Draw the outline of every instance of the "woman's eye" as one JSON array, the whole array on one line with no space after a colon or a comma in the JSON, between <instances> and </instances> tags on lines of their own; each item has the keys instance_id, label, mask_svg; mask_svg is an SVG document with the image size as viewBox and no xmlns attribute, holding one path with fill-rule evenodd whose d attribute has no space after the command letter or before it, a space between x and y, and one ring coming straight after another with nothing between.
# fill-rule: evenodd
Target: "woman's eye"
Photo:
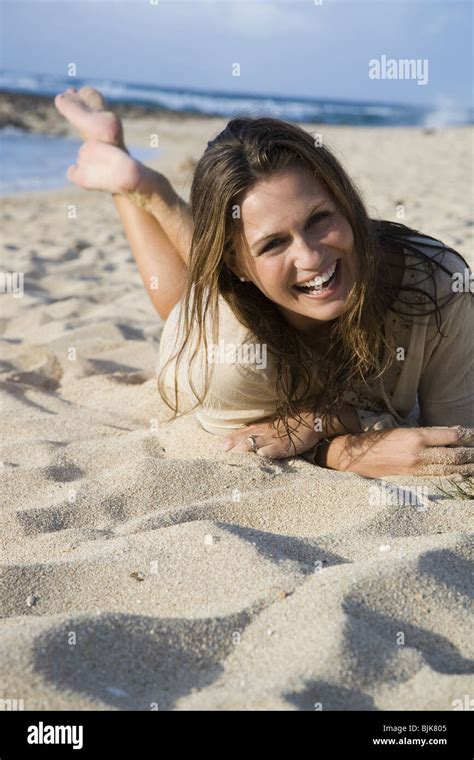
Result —
<instances>
[{"instance_id":1,"label":"woman's eye","mask_svg":"<svg viewBox=\"0 0 474 760\"><path fill-rule=\"evenodd\" d=\"M262 250L262 252L264 252L276 247L281 244L283 240L279 238L276 238L268 243Z\"/></svg>"},{"instance_id":2,"label":"woman's eye","mask_svg":"<svg viewBox=\"0 0 474 760\"><path fill-rule=\"evenodd\" d=\"M320 221L325 218L331 216L331 212L327 211L323 212L321 212L316 214L311 217L310 222L312 224L314 224Z\"/></svg>"},{"instance_id":3,"label":"woman's eye","mask_svg":"<svg viewBox=\"0 0 474 760\"><path fill-rule=\"evenodd\" d=\"M324 211L313 215L309 221L310 225L315 224L322 220L331 216L332 212L328 211ZM284 240L280 238L276 238L270 241L262 250L261 253L271 250L275 248L281 244Z\"/></svg>"}]
</instances>

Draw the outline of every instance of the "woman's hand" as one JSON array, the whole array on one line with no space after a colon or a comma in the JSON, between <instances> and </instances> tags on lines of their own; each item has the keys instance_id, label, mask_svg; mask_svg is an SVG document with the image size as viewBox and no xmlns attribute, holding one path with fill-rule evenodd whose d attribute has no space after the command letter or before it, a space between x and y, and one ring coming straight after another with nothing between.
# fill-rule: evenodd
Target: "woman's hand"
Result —
<instances>
[{"instance_id":1,"label":"woman's hand","mask_svg":"<svg viewBox=\"0 0 474 760\"><path fill-rule=\"evenodd\" d=\"M455 474L474 475L474 428L448 427L399 428L356 435L341 435L319 449L316 463L331 469L354 472L362 476L375 478L382 476L410 474L417 475L448 475Z\"/></svg>"},{"instance_id":2,"label":"woman's hand","mask_svg":"<svg viewBox=\"0 0 474 760\"><path fill-rule=\"evenodd\" d=\"M223 450L238 453L252 451L252 446L248 439L250 435L254 435L258 449L256 453L266 458L279 459L296 456L309 450L325 436L333 435L351 430L360 430L359 424L355 409L343 403L340 414L345 427L335 418L330 419L328 425L324 430L318 430L315 424L318 415L314 413L301 413L303 423L294 418L289 418L290 427L294 430L292 436L293 444L286 432L282 422L278 423L276 429L270 424L273 417L269 417L262 421L244 427L227 436L223 442Z\"/></svg>"},{"instance_id":3,"label":"woman's hand","mask_svg":"<svg viewBox=\"0 0 474 760\"><path fill-rule=\"evenodd\" d=\"M306 426L290 418L289 422L294 431L292 437L295 445L293 446L281 422L275 431L270 420L248 425L229 435L224 439L222 447L224 451L232 451L232 453L242 453L252 451L252 445L247 439L250 435L254 435L258 449L256 453L261 456L273 459L280 459L295 456L308 450L320 440L322 433L316 432L313 428L314 414L301 415L307 422ZM278 437L278 432L282 433L282 438Z\"/></svg>"}]
</instances>

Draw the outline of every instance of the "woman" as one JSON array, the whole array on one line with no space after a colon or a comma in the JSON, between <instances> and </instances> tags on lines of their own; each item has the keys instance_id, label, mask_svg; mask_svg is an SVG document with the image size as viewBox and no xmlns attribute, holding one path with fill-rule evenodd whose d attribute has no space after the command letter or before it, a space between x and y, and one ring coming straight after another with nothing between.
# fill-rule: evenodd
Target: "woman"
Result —
<instances>
[{"instance_id":1,"label":"woman","mask_svg":"<svg viewBox=\"0 0 474 760\"><path fill-rule=\"evenodd\" d=\"M81 132L86 141L67 177L82 187L112 192L147 291L165 324L160 345L159 392L175 415L195 409L200 424L211 433L225 434L226 450L252 452L275 459L300 454L321 465L373 477L394 474L473 474L474 380L473 337L474 305L471 290L455 288L455 283L466 281L467 264L460 255L437 241L399 224L370 220L355 186L329 150L315 145L311 136L301 128L275 119L236 118L208 145L194 172L190 207L176 195L166 178L131 159L124 146L121 125L95 90L84 88L57 96L55 105Z\"/></svg>"}]
</instances>

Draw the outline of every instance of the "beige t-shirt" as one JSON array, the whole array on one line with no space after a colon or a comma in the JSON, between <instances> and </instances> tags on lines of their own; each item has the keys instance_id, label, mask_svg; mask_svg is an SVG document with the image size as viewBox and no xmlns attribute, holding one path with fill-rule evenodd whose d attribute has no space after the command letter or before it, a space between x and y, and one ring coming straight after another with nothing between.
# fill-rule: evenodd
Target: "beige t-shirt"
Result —
<instances>
[{"instance_id":1,"label":"beige t-shirt","mask_svg":"<svg viewBox=\"0 0 474 760\"><path fill-rule=\"evenodd\" d=\"M390 310L386 317L386 335L399 350L400 359L396 361L378 384L369 386L363 382L343 399L357 410L362 432L399 426L474 425L474 299L468 291L459 292L441 312L443 337L437 332L435 315L408 317L399 316ZM207 331L211 354L200 349L192 371L192 381L202 394L204 387L204 362L209 359L209 388L204 403L194 412L201 426L210 433L224 435L234 429L250 424L275 412L275 394L276 360L237 319L223 298L219 296L219 332L217 344L211 340L211 332ZM164 326L160 344L158 370L175 350L181 337L178 321L182 304L181 300L172 310ZM187 378L192 344L178 366L179 412L186 412L197 401ZM464 264L449 251L435 250L425 247L426 252L453 272L464 274ZM453 293L453 278L436 268L437 295L442 298ZM406 266L403 284L420 282L420 275ZM173 389L175 361L166 370L166 386ZM432 280L423 280L423 287L433 294ZM316 360L313 368L315 385L319 374ZM407 265L413 260L407 251ZM411 238L420 242L424 238Z\"/></svg>"}]
</instances>

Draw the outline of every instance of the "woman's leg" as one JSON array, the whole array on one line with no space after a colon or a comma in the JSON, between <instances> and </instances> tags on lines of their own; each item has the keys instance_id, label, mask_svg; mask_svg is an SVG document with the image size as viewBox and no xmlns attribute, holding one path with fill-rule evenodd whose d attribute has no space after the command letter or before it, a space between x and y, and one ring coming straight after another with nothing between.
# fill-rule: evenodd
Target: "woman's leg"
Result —
<instances>
[{"instance_id":1,"label":"woman's leg","mask_svg":"<svg viewBox=\"0 0 474 760\"><path fill-rule=\"evenodd\" d=\"M189 205L177 194L168 179L162 174L136 161L135 168L136 173L132 182L134 191L121 193L139 207L144 209L156 219L186 265L189 260L193 230L193 221Z\"/></svg>"},{"instance_id":2,"label":"woman's leg","mask_svg":"<svg viewBox=\"0 0 474 760\"><path fill-rule=\"evenodd\" d=\"M174 305L180 300L183 294L186 277L186 265L154 217L142 208L138 208L132 201L119 195L113 195L114 201L123 225L125 233L147 292L156 310L162 318L166 319Z\"/></svg>"},{"instance_id":3,"label":"woman's leg","mask_svg":"<svg viewBox=\"0 0 474 760\"><path fill-rule=\"evenodd\" d=\"M136 169L135 163L128 155L123 139L122 126L119 119L110 111L105 111L104 99L97 91L86 87L76 93L73 87L55 98L55 106L79 131L85 142L79 154L77 166L69 169L68 177L77 184L88 189L107 189L111 191L130 246L149 297L161 317L165 319L183 294L186 275L186 264L154 215L140 207L125 195L119 194ZM154 174L150 169L147 173L147 194L153 194L154 189Z\"/></svg>"}]
</instances>

